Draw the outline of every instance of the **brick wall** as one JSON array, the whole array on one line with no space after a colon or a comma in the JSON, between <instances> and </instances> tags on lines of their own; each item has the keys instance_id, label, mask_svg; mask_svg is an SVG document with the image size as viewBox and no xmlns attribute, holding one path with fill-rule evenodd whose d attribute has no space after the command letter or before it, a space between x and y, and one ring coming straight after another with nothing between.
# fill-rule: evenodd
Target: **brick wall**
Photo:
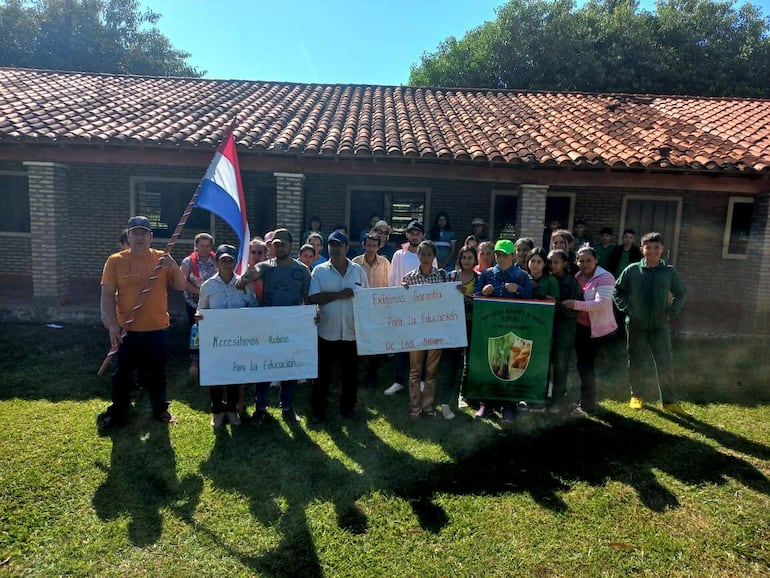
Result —
<instances>
[{"instance_id":1,"label":"brick wall","mask_svg":"<svg viewBox=\"0 0 770 578\"><path fill-rule=\"evenodd\" d=\"M523 184L521 188L521 193L518 205L518 214L517 237L529 237L538 240L542 235L544 218L546 207L546 196L549 188L545 186Z\"/></svg>"},{"instance_id":2,"label":"brick wall","mask_svg":"<svg viewBox=\"0 0 770 578\"><path fill-rule=\"evenodd\" d=\"M618 232L624 194L648 194L683 197L677 268L682 272L690 292L683 328L688 329L700 324L711 330L742 331L745 327L741 320L752 319L754 305L765 304L770 285L770 270L758 269L755 260L725 260L721 255L729 192L680 192L671 190L568 187L551 186L548 193L575 192L575 215L587 217L590 235L597 238L600 227L607 226ZM112 166L84 164L69 164L66 176L66 204L58 209L69 216L54 241L62 249L60 270L65 269L61 277L99 278L106 256L117 248L117 238L130 214L131 177L201 179L204 169L194 168L140 165ZM521 190L520 184L460 181L451 179L317 174L305 173L301 196L295 195L292 203L300 202L298 213L290 223L293 233L306 230L308 217L315 214L321 217L326 233L336 222L345 222L346 193L349 186L416 188L429 191L427 227L438 211L446 211L459 240L469 233L471 220L476 217L489 218L491 190ZM250 224L258 213L261 223L282 224L276 216L286 221L297 208L289 204L283 192L276 201L267 197L280 186L272 171L259 173L244 171L242 175ZM7 250L0 259L0 265L9 274L28 274L33 247L30 236L0 234ZM216 219L216 242L236 242L235 236L226 224ZM0 170L28 170L22 163L2 161ZM179 260L191 250L191 246L180 243L173 255ZM197 231L187 229L181 238L190 240ZM364 223L347 223L356 234ZM762 263L770 262L766 247L761 254ZM761 247L768 245L766 225ZM263 230L256 228L253 234L263 234ZM191 183L191 196L196 184Z\"/></svg>"},{"instance_id":3,"label":"brick wall","mask_svg":"<svg viewBox=\"0 0 770 578\"><path fill-rule=\"evenodd\" d=\"M68 189L68 167L62 164L47 162L30 162L24 163L27 170L30 204L30 246L33 287L33 296L36 303L43 305L55 305L69 302L69 274L65 266L67 254L67 241L69 232L67 203Z\"/></svg>"},{"instance_id":4,"label":"brick wall","mask_svg":"<svg viewBox=\"0 0 770 578\"><path fill-rule=\"evenodd\" d=\"M298 249L303 229L302 211L304 203L304 175L287 173L273 173L276 180L276 226L288 229L292 235L294 252Z\"/></svg>"},{"instance_id":5,"label":"brick wall","mask_svg":"<svg viewBox=\"0 0 770 578\"><path fill-rule=\"evenodd\" d=\"M676 267L681 273L688 290L688 301L682 316L674 325L676 329L698 331L728 331L733 332L750 331L742 321L753 314L749 301L754 277L751 261L722 258L723 236L730 192L691 191L684 193L677 191L653 189L613 190L557 189L566 192L575 192L575 214L587 218L589 234L597 241L600 228L607 226L613 228L617 243L624 195L651 195L683 199ZM674 240L664 239L670 247ZM645 232L638 231L638 238Z\"/></svg>"}]
</instances>

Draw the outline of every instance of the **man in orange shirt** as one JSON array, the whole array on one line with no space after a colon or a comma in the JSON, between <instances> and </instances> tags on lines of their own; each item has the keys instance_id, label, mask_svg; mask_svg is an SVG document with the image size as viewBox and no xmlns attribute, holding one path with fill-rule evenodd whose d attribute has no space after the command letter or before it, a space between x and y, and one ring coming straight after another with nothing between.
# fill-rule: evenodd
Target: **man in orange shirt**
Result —
<instances>
[{"instance_id":1,"label":"man in orange shirt","mask_svg":"<svg viewBox=\"0 0 770 578\"><path fill-rule=\"evenodd\" d=\"M135 372L138 368L148 379L144 385L148 392L154 416L162 422L173 423L176 419L168 412L165 369L167 353L166 330L169 325L167 302L168 287L183 291L187 281L172 256L151 248L153 236L150 221L144 216L135 216L128 220L128 250L111 255L105 264L101 282L101 314L104 327L109 331L111 347L118 347L114 360L115 370L112 380L111 405L97 419L98 429L104 430L125 424L130 403L130 392L133 385ZM126 322L152 276L156 277L131 323Z\"/></svg>"}]
</instances>

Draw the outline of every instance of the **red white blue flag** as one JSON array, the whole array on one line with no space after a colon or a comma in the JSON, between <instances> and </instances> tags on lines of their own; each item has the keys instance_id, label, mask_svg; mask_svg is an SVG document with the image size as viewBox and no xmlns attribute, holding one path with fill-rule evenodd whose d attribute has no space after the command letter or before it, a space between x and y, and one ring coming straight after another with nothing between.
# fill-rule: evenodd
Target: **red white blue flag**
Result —
<instances>
[{"instance_id":1,"label":"red white blue flag","mask_svg":"<svg viewBox=\"0 0 770 578\"><path fill-rule=\"evenodd\" d=\"M250 235L247 219L247 214L236 148L231 127L223 139L201 183L197 199L194 206L208 210L218 216L231 226L238 236L240 243L235 273L240 276L246 269L248 262L248 250Z\"/></svg>"}]
</instances>

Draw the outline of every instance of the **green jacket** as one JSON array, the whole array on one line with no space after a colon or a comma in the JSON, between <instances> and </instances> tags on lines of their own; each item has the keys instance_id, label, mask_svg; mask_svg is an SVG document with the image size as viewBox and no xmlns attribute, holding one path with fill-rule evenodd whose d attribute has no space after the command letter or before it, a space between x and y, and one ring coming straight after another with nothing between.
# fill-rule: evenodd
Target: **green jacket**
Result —
<instances>
[{"instance_id":1,"label":"green jacket","mask_svg":"<svg viewBox=\"0 0 770 578\"><path fill-rule=\"evenodd\" d=\"M534 289L533 296L536 299L543 299L547 296L550 296L557 300L560 298L559 289L559 285L557 279L550 274L546 274L537 281L532 280L533 282L533 288L535 283L537 284L537 288Z\"/></svg>"},{"instance_id":2,"label":"green jacket","mask_svg":"<svg viewBox=\"0 0 770 578\"><path fill-rule=\"evenodd\" d=\"M633 263L625 268L617 280L613 292L613 300L618 310L626 314L626 324L650 329L667 326L668 320L681 312L686 299L686 290L676 269L662 261L654 268L648 267L643 259L637 263Z\"/></svg>"}]
</instances>

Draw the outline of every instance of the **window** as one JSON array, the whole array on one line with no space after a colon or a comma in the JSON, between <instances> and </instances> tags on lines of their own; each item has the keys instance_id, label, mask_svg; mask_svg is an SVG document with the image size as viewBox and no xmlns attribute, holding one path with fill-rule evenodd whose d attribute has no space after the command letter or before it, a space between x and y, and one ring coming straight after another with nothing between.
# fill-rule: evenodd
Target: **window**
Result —
<instances>
[{"instance_id":1,"label":"window","mask_svg":"<svg viewBox=\"0 0 770 578\"><path fill-rule=\"evenodd\" d=\"M3 209L0 213L0 232L30 233L30 216L28 178L25 173L0 173L0 199Z\"/></svg>"},{"instance_id":2,"label":"window","mask_svg":"<svg viewBox=\"0 0 770 578\"><path fill-rule=\"evenodd\" d=\"M492 200L492 215L491 228L489 232L490 237L494 239L509 239L515 241L517 237L518 193L514 192L498 191L493 191Z\"/></svg>"},{"instance_id":3,"label":"window","mask_svg":"<svg viewBox=\"0 0 770 578\"><path fill-rule=\"evenodd\" d=\"M748 244L751 232L751 224L753 216L754 200L749 197L730 197L729 202L723 241L723 250L722 254L723 258L742 259L747 259L747 254Z\"/></svg>"},{"instance_id":4,"label":"window","mask_svg":"<svg viewBox=\"0 0 770 578\"><path fill-rule=\"evenodd\" d=\"M171 237L189 202L198 184L198 181L184 180L169 180L134 178L132 180L134 197L132 214L144 215L151 221L154 237L167 239ZM213 215L208 211L201 209L193 209L185 226L185 231L193 231L198 232L205 231L213 233Z\"/></svg>"},{"instance_id":5,"label":"window","mask_svg":"<svg viewBox=\"0 0 770 578\"><path fill-rule=\"evenodd\" d=\"M371 215L375 214L386 220L392 228L393 234L390 241L397 241L404 232L409 222L416 219L424 223L430 193L424 189L391 189L360 187L348 189L350 227L349 230L351 242L358 242L359 232L368 227Z\"/></svg>"}]
</instances>

